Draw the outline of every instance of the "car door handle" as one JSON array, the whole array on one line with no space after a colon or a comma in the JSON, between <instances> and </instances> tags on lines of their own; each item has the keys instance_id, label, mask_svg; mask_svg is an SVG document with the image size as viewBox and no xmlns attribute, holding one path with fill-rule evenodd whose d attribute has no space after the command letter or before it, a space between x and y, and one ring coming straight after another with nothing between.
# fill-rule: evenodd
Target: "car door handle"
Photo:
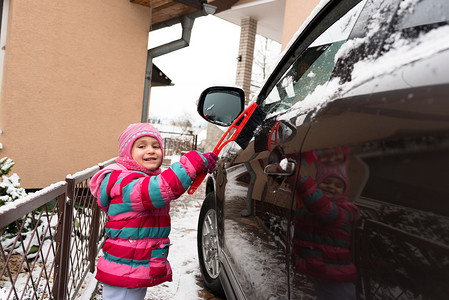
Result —
<instances>
[{"instance_id":1,"label":"car door handle","mask_svg":"<svg viewBox=\"0 0 449 300\"><path fill-rule=\"evenodd\" d=\"M281 162L272 164L268 164L264 169L264 173L267 175L272 176L288 176L293 175L296 169L296 163L293 161L287 159L283 159Z\"/></svg>"}]
</instances>

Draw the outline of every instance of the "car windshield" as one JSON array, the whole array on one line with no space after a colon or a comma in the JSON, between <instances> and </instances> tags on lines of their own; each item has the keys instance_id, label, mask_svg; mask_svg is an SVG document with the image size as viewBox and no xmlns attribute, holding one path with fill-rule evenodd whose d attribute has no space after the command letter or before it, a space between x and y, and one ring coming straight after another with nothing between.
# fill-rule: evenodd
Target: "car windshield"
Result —
<instances>
[{"instance_id":1,"label":"car windshield","mask_svg":"<svg viewBox=\"0 0 449 300\"><path fill-rule=\"evenodd\" d=\"M362 1L338 20L316 39L312 43L295 61L265 100L264 105L266 111L275 112L287 109L303 99L319 85L321 85L328 81L335 65L334 57L340 48L348 38L355 23L366 1Z\"/></svg>"}]
</instances>

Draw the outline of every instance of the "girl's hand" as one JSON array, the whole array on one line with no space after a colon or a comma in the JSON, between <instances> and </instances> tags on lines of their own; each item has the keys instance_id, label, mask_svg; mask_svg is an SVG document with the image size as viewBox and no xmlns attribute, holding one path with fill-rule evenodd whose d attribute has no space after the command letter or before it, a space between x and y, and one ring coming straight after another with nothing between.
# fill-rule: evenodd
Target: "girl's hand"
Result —
<instances>
[{"instance_id":1,"label":"girl's hand","mask_svg":"<svg viewBox=\"0 0 449 300\"><path fill-rule=\"evenodd\" d=\"M211 174L213 171L216 165L216 161L218 160L218 155L213 152L210 152L206 153L201 154L206 158L208 166L207 167L207 173Z\"/></svg>"}]
</instances>

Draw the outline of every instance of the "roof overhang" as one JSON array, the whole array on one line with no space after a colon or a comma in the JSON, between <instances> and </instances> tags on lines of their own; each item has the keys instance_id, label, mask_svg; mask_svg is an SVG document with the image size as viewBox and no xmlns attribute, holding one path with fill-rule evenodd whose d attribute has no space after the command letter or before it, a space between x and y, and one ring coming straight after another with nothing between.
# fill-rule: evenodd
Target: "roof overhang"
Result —
<instances>
[{"instance_id":1,"label":"roof overhang","mask_svg":"<svg viewBox=\"0 0 449 300\"><path fill-rule=\"evenodd\" d=\"M151 23L152 27L164 27L159 25L170 21L195 12L203 10L203 6L204 0L130 0L130 2L141 5L149 7L152 9L152 18ZM216 12L224 11L230 8L238 0L217 0L213 1L207 1L207 3L216 7Z\"/></svg>"},{"instance_id":2,"label":"roof overhang","mask_svg":"<svg viewBox=\"0 0 449 300\"><path fill-rule=\"evenodd\" d=\"M251 17L257 21L257 34L261 35L277 42L282 43L282 31L284 19L285 4L285 0L239 0L228 9L215 14L218 17L240 26L242 18Z\"/></svg>"}]
</instances>

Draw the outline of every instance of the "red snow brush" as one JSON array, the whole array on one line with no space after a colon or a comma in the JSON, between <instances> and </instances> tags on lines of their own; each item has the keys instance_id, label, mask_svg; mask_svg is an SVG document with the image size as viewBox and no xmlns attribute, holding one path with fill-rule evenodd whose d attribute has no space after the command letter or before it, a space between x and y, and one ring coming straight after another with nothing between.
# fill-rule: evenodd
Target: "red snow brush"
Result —
<instances>
[{"instance_id":1,"label":"red snow brush","mask_svg":"<svg viewBox=\"0 0 449 300\"><path fill-rule=\"evenodd\" d=\"M256 108L258 104L254 103L246 108L239 117L237 117L231 125L223 135L215 147L212 152L218 155L225 145L235 140L238 136L252 115ZM200 173L196 178L189 189L187 194L192 194L196 191L199 186L203 181L207 174L205 173ZM236 130L231 134L230 138L224 141L230 133L232 129Z\"/></svg>"}]
</instances>

